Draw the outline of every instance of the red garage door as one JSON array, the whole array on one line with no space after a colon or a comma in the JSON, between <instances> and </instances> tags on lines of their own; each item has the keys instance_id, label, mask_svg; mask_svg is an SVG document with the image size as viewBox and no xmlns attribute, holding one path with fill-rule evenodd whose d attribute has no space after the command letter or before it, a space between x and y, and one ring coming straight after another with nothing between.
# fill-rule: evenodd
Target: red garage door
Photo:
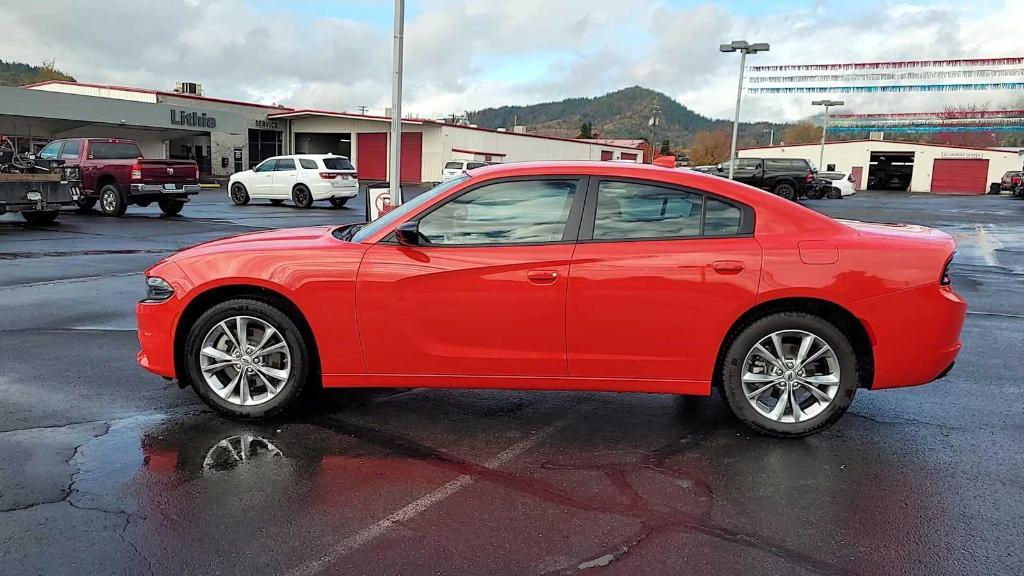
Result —
<instances>
[{"instance_id":1,"label":"red garage door","mask_svg":"<svg viewBox=\"0 0 1024 576\"><path fill-rule=\"evenodd\" d=\"M614 156L614 154L612 151L602 150L600 159L603 161L609 161L613 160Z\"/></svg>"},{"instance_id":2,"label":"red garage door","mask_svg":"<svg viewBox=\"0 0 1024 576\"><path fill-rule=\"evenodd\" d=\"M983 194L987 191L989 160L985 159L938 159L934 161L931 188L932 193L958 193Z\"/></svg>"},{"instance_id":3,"label":"red garage door","mask_svg":"<svg viewBox=\"0 0 1024 576\"><path fill-rule=\"evenodd\" d=\"M403 133L401 140L401 165L400 170L402 182L418 183L422 181L422 133L416 132Z\"/></svg>"},{"instance_id":4,"label":"red garage door","mask_svg":"<svg viewBox=\"0 0 1024 576\"><path fill-rule=\"evenodd\" d=\"M359 178L363 180L371 180L383 181L387 180L387 151L388 133L358 133L357 138L357 151L356 166Z\"/></svg>"}]
</instances>

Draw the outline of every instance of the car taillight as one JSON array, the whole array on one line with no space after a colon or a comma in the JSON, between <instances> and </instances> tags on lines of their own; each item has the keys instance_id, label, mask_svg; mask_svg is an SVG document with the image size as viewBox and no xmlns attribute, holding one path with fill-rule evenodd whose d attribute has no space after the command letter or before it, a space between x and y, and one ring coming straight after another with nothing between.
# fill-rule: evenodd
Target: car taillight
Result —
<instances>
[{"instance_id":1,"label":"car taillight","mask_svg":"<svg viewBox=\"0 0 1024 576\"><path fill-rule=\"evenodd\" d=\"M806 183L809 184L813 182L814 180L814 175L812 171L808 171L806 178Z\"/></svg>"},{"instance_id":2,"label":"car taillight","mask_svg":"<svg viewBox=\"0 0 1024 576\"><path fill-rule=\"evenodd\" d=\"M940 285L945 286L951 285L950 268L953 258L952 254L946 262L944 267L940 279Z\"/></svg>"},{"instance_id":3,"label":"car taillight","mask_svg":"<svg viewBox=\"0 0 1024 576\"><path fill-rule=\"evenodd\" d=\"M142 177L142 167L138 164L134 164L131 168L131 180L140 180Z\"/></svg>"},{"instance_id":4,"label":"car taillight","mask_svg":"<svg viewBox=\"0 0 1024 576\"><path fill-rule=\"evenodd\" d=\"M320 172L319 174L322 179L331 180L336 179L339 175L339 174L331 172Z\"/></svg>"},{"instance_id":5,"label":"car taillight","mask_svg":"<svg viewBox=\"0 0 1024 576\"><path fill-rule=\"evenodd\" d=\"M855 181L854 178L852 174L849 174L846 180L850 183L852 184L856 182Z\"/></svg>"}]
</instances>

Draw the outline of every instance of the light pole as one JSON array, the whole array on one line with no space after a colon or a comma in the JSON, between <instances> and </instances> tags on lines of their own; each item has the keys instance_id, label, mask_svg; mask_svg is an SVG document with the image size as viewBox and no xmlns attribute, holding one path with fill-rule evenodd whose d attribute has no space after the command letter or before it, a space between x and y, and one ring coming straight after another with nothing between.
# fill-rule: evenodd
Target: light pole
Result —
<instances>
[{"instance_id":1,"label":"light pole","mask_svg":"<svg viewBox=\"0 0 1024 576\"><path fill-rule=\"evenodd\" d=\"M763 133L769 133L770 135L770 146L774 146L774 137L775 131L774 127L769 129L765 129L764 128Z\"/></svg>"},{"instance_id":2,"label":"light pole","mask_svg":"<svg viewBox=\"0 0 1024 576\"><path fill-rule=\"evenodd\" d=\"M403 61L405 0L395 0L393 60L392 112L390 136L390 164L389 168L390 202L391 206L399 206L402 202L400 175L400 167L401 139Z\"/></svg>"},{"instance_id":3,"label":"light pole","mask_svg":"<svg viewBox=\"0 0 1024 576\"><path fill-rule=\"evenodd\" d=\"M830 108L836 106L843 106L845 101L825 100L817 100L812 102L812 105L817 106L823 106L825 109L825 116L821 141L818 170L824 170L823 160L829 119Z\"/></svg>"},{"instance_id":4,"label":"light pole","mask_svg":"<svg viewBox=\"0 0 1024 576\"><path fill-rule=\"evenodd\" d=\"M741 56L739 81L738 86L733 131L730 158L729 178L733 179L737 149L738 129L743 83L745 72L745 60L747 54L755 54L759 52L769 51L770 47L769 43L757 43L751 44L745 41L740 40L729 43L720 45L720 52L740 52Z\"/></svg>"}]
</instances>

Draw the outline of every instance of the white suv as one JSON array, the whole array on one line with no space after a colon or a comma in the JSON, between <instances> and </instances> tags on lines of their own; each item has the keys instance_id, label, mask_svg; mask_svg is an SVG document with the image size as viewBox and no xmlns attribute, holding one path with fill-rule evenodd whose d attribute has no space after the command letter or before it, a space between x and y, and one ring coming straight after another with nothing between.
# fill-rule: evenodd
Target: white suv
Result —
<instances>
[{"instance_id":1,"label":"white suv","mask_svg":"<svg viewBox=\"0 0 1024 576\"><path fill-rule=\"evenodd\" d=\"M461 175L466 171L492 164L493 162L478 161L472 160L454 160L446 163L443 168L442 173L442 181L446 182Z\"/></svg>"},{"instance_id":2,"label":"white suv","mask_svg":"<svg viewBox=\"0 0 1024 576\"><path fill-rule=\"evenodd\" d=\"M356 169L347 157L331 154L301 154L268 158L252 169L234 174L230 178L228 187L229 197L235 205L245 205L252 199L267 199L277 206L290 198L297 207L308 208L315 201L327 200L335 207L344 206L349 199L357 196L359 187Z\"/></svg>"}]
</instances>

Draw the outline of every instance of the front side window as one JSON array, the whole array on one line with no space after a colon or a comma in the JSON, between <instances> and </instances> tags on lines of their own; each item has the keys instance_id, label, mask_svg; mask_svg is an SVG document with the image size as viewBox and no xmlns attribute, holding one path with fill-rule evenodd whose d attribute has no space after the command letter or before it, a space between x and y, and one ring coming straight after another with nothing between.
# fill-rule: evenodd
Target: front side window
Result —
<instances>
[{"instance_id":1,"label":"front side window","mask_svg":"<svg viewBox=\"0 0 1024 576\"><path fill-rule=\"evenodd\" d=\"M277 163L277 159L268 159L263 162L256 167L254 171L257 172L269 172L274 171Z\"/></svg>"},{"instance_id":2,"label":"front side window","mask_svg":"<svg viewBox=\"0 0 1024 576\"><path fill-rule=\"evenodd\" d=\"M77 140L69 140L65 142L61 155L61 158L67 160L73 160L78 158L80 153L81 142Z\"/></svg>"},{"instance_id":3,"label":"front side window","mask_svg":"<svg viewBox=\"0 0 1024 576\"><path fill-rule=\"evenodd\" d=\"M562 241L569 214L578 186L577 180L526 180L494 183L467 192L442 205L419 220L419 231L429 243L441 245L521 244L557 242Z\"/></svg>"},{"instance_id":4,"label":"front side window","mask_svg":"<svg viewBox=\"0 0 1024 576\"><path fill-rule=\"evenodd\" d=\"M597 240L688 237L700 236L701 230L703 195L684 191L637 183L605 181L599 184L593 239Z\"/></svg>"},{"instance_id":5,"label":"front side window","mask_svg":"<svg viewBox=\"0 0 1024 576\"><path fill-rule=\"evenodd\" d=\"M38 154L38 158L45 160L53 160L57 159L61 148L62 142L59 141L53 142L44 147Z\"/></svg>"},{"instance_id":6,"label":"front side window","mask_svg":"<svg viewBox=\"0 0 1024 576\"><path fill-rule=\"evenodd\" d=\"M279 159L277 161L275 171L294 171L296 168L295 161L292 159Z\"/></svg>"}]
</instances>

